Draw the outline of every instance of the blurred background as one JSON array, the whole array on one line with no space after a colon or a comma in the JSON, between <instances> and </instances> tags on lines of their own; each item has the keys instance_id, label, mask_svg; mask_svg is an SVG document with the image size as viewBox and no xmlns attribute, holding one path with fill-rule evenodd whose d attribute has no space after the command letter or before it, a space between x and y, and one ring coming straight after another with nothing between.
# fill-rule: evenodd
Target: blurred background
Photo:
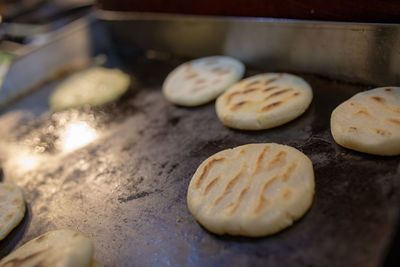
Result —
<instances>
[{"instance_id":1,"label":"blurred background","mask_svg":"<svg viewBox=\"0 0 400 267\"><path fill-rule=\"evenodd\" d=\"M371 0L367 1L359 0L350 1L340 0L331 1L315 0L287 0L283 1L273 0L237 0L233 1L227 0L216 1L212 0L193 1L179 0L170 1L156 0L137 1L125 0L22 0L0 0L0 84L9 66L12 56L24 56L35 47L41 46L54 38L55 32L79 18L84 17L96 10L104 10L141 13L146 12L197 15L274 18L283 19L294 19L320 21L356 22L367 23L400 23L400 1L394 0Z\"/></svg>"}]
</instances>

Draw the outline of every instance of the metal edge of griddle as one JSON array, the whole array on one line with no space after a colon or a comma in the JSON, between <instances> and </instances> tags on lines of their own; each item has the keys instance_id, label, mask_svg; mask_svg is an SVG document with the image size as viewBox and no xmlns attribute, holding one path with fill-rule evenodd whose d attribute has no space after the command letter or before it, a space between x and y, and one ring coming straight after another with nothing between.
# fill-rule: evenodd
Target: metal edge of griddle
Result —
<instances>
[{"instance_id":1,"label":"metal edge of griddle","mask_svg":"<svg viewBox=\"0 0 400 267\"><path fill-rule=\"evenodd\" d=\"M140 48L166 52L183 57L198 57L216 54L222 54L235 57L251 66L272 69L312 73L323 75L333 79L367 84L382 85L396 85L400 83L400 24L351 23L278 19L270 18L220 17L187 15L123 12L96 10L95 14L98 19L108 24L113 34L136 47Z\"/></svg>"},{"instance_id":2,"label":"metal edge of griddle","mask_svg":"<svg viewBox=\"0 0 400 267\"><path fill-rule=\"evenodd\" d=\"M45 81L57 76L61 73L66 72L69 68L75 69L79 66L87 65L90 60L90 36L88 32L90 21L89 16L75 21L55 32L51 33L51 37L47 41L40 45L24 46L19 52L20 55L15 56L5 77L0 90L0 108L6 106L11 102L39 87Z\"/></svg>"}]
</instances>

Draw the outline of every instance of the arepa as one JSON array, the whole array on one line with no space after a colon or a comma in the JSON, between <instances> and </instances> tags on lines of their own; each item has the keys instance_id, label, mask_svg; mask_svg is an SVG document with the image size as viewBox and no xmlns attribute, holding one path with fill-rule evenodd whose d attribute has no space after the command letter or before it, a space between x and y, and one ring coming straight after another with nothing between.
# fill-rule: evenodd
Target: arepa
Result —
<instances>
[{"instance_id":1,"label":"arepa","mask_svg":"<svg viewBox=\"0 0 400 267\"><path fill-rule=\"evenodd\" d=\"M26 210L25 205L23 194L20 188L14 184L6 183L0 183L0 240L4 239L21 221L23 218Z\"/></svg>"},{"instance_id":2,"label":"arepa","mask_svg":"<svg viewBox=\"0 0 400 267\"><path fill-rule=\"evenodd\" d=\"M331 119L331 132L334 139L341 146L358 151L377 155L390 156L400 154L400 87L382 87L371 90L362 92L355 95L341 104L332 112Z\"/></svg>"},{"instance_id":3,"label":"arepa","mask_svg":"<svg viewBox=\"0 0 400 267\"><path fill-rule=\"evenodd\" d=\"M221 151L206 159L198 168L190 181L187 197L188 208L198 222L211 232L218 234L225 234L249 236L264 236L278 232L289 226L298 219L310 208L314 193L314 175L312 163L307 156L293 147L271 143L249 144Z\"/></svg>"},{"instance_id":4,"label":"arepa","mask_svg":"<svg viewBox=\"0 0 400 267\"><path fill-rule=\"evenodd\" d=\"M304 113L310 104L313 97L312 90L309 84L301 78L294 75L283 73L266 73L253 76L242 80L231 87L216 100L216 109L218 117L224 125L233 128L247 130L261 130L279 126L292 120Z\"/></svg>"},{"instance_id":5,"label":"arepa","mask_svg":"<svg viewBox=\"0 0 400 267\"><path fill-rule=\"evenodd\" d=\"M49 101L50 107L54 110L62 110L72 108L79 108L87 105L90 106L97 106L116 100L128 90L130 83L130 76L118 69L110 69L99 67L93 67L74 74L59 85L50 97Z\"/></svg>"},{"instance_id":6,"label":"arepa","mask_svg":"<svg viewBox=\"0 0 400 267\"><path fill-rule=\"evenodd\" d=\"M78 232L73 231L71 230L63 229L48 232L28 242L11 253L0 261L0 267L13 266L27 267L42 266L67 267L87 267L97 262L92 260L93 252L93 245L89 238Z\"/></svg>"},{"instance_id":7,"label":"arepa","mask_svg":"<svg viewBox=\"0 0 400 267\"><path fill-rule=\"evenodd\" d=\"M233 58L225 56L214 56L196 59L185 63L177 67L168 75L163 84L162 91L167 100L175 104L183 106L198 106L209 102L213 100L230 86L242 78L245 68L241 62Z\"/></svg>"}]
</instances>

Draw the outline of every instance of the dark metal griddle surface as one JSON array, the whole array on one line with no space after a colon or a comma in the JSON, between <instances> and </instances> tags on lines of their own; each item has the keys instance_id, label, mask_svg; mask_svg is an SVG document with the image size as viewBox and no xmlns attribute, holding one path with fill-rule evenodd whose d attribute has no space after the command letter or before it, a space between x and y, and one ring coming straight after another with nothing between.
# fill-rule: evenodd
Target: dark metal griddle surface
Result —
<instances>
[{"instance_id":1,"label":"dark metal griddle surface","mask_svg":"<svg viewBox=\"0 0 400 267\"><path fill-rule=\"evenodd\" d=\"M343 83L308 74L299 74L312 85L314 99L308 111L296 120L275 129L253 132L232 130L222 126L215 113L214 103L194 108L177 107L167 102L161 94L161 85L167 74L182 61L176 59L160 60L141 58L124 70L129 72L133 80L129 93L117 102L100 108L52 113L48 111L46 98L57 82L50 84L4 111L1 117L4 137L11 149L3 148L1 157L4 169L4 180L16 183L23 188L28 208L25 220L4 240L0 242L0 258L15 247L49 230L67 228L78 230L88 235L95 243L95 257L108 266L364 266L379 266L395 229L398 211L400 170L399 157L378 157L347 150L336 145L331 136L329 126L330 114L337 105L354 94L369 87ZM310 211L290 228L272 236L261 238L251 238L214 235L200 226L190 214L186 205L186 193L189 182L198 165L209 156L221 150L249 143L275 142L295 147L310 157L314 165L316 184L315 198ZM98 138L86 146L67 152L62 151L59 141L68 124L77 121L84 122L98 132ZM40 164L25 170L12 163L11 157L23 150L13 148L16 142L31 151L35 151ZM33 118L13 114L19 110L34 112ZM263 71L254 69L247 72L247 76Z\"/></svg>"}]
</instances>

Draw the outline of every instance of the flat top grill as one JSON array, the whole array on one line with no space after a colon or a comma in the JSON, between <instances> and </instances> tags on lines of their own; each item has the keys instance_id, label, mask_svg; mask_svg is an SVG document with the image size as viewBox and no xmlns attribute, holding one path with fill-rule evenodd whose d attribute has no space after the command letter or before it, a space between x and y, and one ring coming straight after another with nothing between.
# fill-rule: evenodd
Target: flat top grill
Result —
<instances>
[{"instance_id":1,"label":"flat top grill","mask_svg":"<svg viewBox=\"0 0 400 267\"><path fill-rule=\"evenodd\" d=\"M268 130L254 132L234 130L224 127L215 114L214 102L193 109L174 106L163 99L161 85L167 74L184 60L175 58L151 59L144 56L123 68L132 76L132 84L127 94L116 102L97 108L65 111L54 113L48 112L47 97L59 81L53 82L11 106L0 117L8 128L0 133L10 148L2 147L0 154L5 173L4 180L13 182L22 187L28 208L25 219L6 239L0 242L0 258L17 246L49 230L67 228L83 232L93 240L95 245L95 257L107 266L170 266L219 266L228 264L258 266L380 266L397 224L400 174L399 157L380 157L355 152L339 147L332 139L329 126L331 112L340 103L368 86L344 83L313 75L298 72L313 88L314 98L310 108L299 118L282 126ZM251 238L215 235L202 228L189 213L186 204L187 187L195 170L204 159L221 150L249 143L275 142L292 146L309 156L314 166L316 186L314 201L308 213L291 227L277 234L262 238ZM68 152L62 151L61 136L70 123L83 122L98 133L98 138L86 146ZM28 152L37 151L39 165L25 169L16 167L12 160L21 156L14 148L16 143L24 145ZM35 117L9 116L19 110L30 110ZM246 76L261 73L263 69L248 69Z\"/></svg>"}]
</instances>

